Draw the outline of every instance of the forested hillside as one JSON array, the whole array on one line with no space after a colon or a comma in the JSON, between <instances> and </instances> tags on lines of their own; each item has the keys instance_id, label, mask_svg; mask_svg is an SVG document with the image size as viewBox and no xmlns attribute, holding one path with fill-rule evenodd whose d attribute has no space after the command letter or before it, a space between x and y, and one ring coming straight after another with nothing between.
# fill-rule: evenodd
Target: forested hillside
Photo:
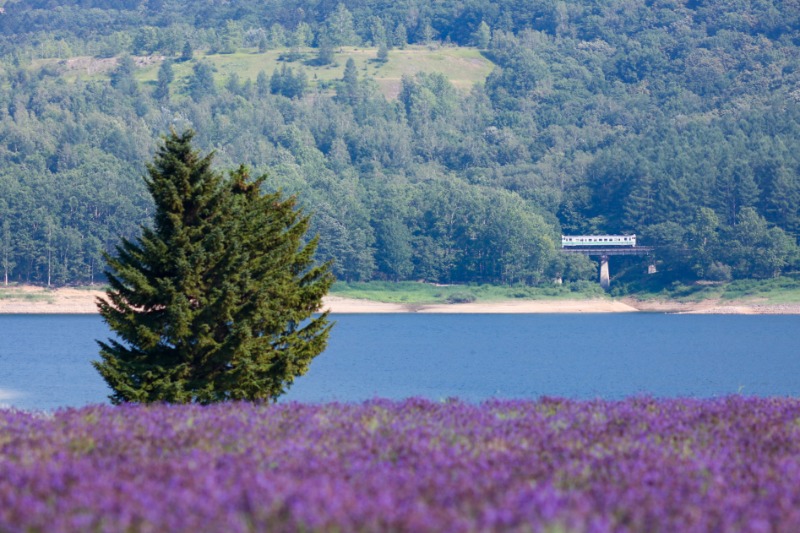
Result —
<instances>
[{"instance_id":1,"label":"forested hillside","mask_svg":"<svg viewBox=\"0 0 800 533\"><path fill-rule=\"evenodd\" d=\"M800 3L796 0L476 0L352 1L14 0L3 2L0 17L0 281L62 284L102 281L102 252L149 220L151 209L141 178L161 135L170 129L195 128L200 149L214 150L221 170L244 163L269 176L268 185L299 193L320 236L320 257L334 258L337 277L347 280L387 279L444 282L546 283L557 277L572 280L594 278L596 268L587 260L558 254L560 233L636 233L641 243L657 246L658 281L773 277L800 267ZM491 62L486 79L454 80L460 62ZM636 258L617 262L614 272L634 284L647 265ZM416 74L403 74L405 63L431 64Z\"/></svg>"}]
</instances>

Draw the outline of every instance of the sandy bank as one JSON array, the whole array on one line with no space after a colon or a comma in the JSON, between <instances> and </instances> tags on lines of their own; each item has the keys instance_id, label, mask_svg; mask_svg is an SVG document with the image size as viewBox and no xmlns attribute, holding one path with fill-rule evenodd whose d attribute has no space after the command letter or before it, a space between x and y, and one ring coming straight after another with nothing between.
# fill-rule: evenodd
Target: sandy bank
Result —
<instances>
[{"instance_id":1,"label":"sandy bank","mask_svg":"<svg viewBox=\"0 0 800 533\"><path fill-rule=\"evenodd\" d=\"M755 301L741 302L712 299L695 302L681 302L665 300L648 300L642 301L631 298L625 298L621 300L639 311L679 314L742 314L746 315L767 314L800 314L800 304L796 303L778 304L768 304Z\"/></svg>"},{"instance_id":2,"label":"sandy bank","mask_svg":"<svg viewBox=\"0 0 800 533\"><path fill-rule=\"evenodd\" d=\"M0 287L0 314L94 314L98 312L95 301L98 296L104 295L103 291L71 288L48 289L31 286L13 286L8 288Z\"/></svg>"},{"instance_id":3,"label":"sandy bank","mask_svg":"<svg viewBox=\"0 0 800 533\"><path fill-rule=\"evenodd\" d=\"M732 302L722 302L714 300L692 303L665 301L641 301L631 298L618 300L604 299L574 300L513 300L501 302L480 302L461 304L429 304L423 305L388 303L354 299L337 296L329 296L324 299L324 308L338 314L407 313L583 313L649 312L711 314L800 314L800 304L768 304ZM0 314L97 314L96 298L105 294L99 290L64 288L52 290L29 286L15 286L7 288L0 287Z\"/></svg>"}]
</instances>

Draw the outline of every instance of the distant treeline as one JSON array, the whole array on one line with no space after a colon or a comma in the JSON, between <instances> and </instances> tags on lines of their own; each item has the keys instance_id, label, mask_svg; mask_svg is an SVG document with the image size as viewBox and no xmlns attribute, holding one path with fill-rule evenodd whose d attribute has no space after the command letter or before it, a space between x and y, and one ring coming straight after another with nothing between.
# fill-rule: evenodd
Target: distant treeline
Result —
<instances>
[{"instance_id":1,"label":"distant treeline","mask_svg":"<svg viewBox=\"0 0 800 533\"><path fill-rule=\"evenodd\" d=\"M498 2L195 2L161 1L9 2L0 16L0 280L55 284L97 281L104 251L148 221L150 207L140 178L160 135L170 128L195 128L199 147L215 151L221 168L244 162L271 176L270 185L298 193L313 217L322 257L336 259L336 275L345 280L390 279L447 282L541 283L554 278L589 279L595 268L585 258L565 258L557 252L559 233L636 233L643 244L657 245L660 281L778 276L800 264L800 12L788 2L672 1L553 1ZM299 69L260 73L257 79L223 77L191 52L226 53L286 48L288 60L300 47L315 46L322 57L332 47L362 43L391 50L414 43L441 46L448 44L480 46L497 66L485 83L461 94L440 74L404 77L398 100L387 100L371 81L350 67L333 90L311 87ZM37 58L67 58L78 55L118 58L110 77L66 83L56 66L37 66ZM138 83L134 55L166 55L156 83ZM630 259L615 270L631 282L645 270L639 259ZM192 74L186 84L173 80L171 60L191 63Z\"/></svg>"}]
</instances>

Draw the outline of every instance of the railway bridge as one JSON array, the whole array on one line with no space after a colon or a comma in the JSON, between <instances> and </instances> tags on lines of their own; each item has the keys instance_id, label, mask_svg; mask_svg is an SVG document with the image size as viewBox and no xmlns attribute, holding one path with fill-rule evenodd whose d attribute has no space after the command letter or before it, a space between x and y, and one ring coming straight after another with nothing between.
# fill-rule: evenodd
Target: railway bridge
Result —
<instances>
[{"instance_id":1,"label":"railway bridge","mask_svg":"<svg viewBox=\"0 0 800 533\"><path fill-rule=\"evenodd\" d=\"M609 264L609 257L617 255L649 255L653 252L654 247L635 245L635 236L632 236L633 245L629 245L630 236L624 236L626 243L621 245L615 243L622 241L623 237L619 236L580 236L578 237L562 237L562 253L569 254L578 254L599 257L600 263L600 271L599 280L601 287L607 290L610 285Z\"/></svg>"}]
</instances>

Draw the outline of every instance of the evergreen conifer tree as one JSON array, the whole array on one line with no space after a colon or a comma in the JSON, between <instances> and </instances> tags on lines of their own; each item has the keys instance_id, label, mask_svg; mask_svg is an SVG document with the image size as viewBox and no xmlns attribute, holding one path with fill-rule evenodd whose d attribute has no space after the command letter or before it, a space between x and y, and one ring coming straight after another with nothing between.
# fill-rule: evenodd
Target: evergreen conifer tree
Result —
<instances>
[{"instance_id":1,"label":"evergreen conifer tree","mask_svg":"<svg viewBox=\"0 0 800 533\"><path fill-rule=\"evenodd\" d=\"M197 102L208 96L216 95L216 88L214 78L215 67L210 63L203 61L193 64L192 73L188 78L186 82L186 89L190 97Z\"/></svg>"},{"instance_id":2,"label":"evergreen conifer tree","mask_svg":"<svg viewBox=\"0 0 800 533\"><path fill-rule=\"evenodd\" d=\"M485 21L482 20L473 36L473 38L477 47L484 50L488 48L491 41L491 29Z\"/></svg>"},{"instance_id":3,"label":"evergreen conifer tree","mask_svg":"<svg viewBox=\"0 0 800 533\"><path fill-rule=\"evenodd\" d=\"M318 56L316 60L316 65L323 66L333 64L335 59L335 54L333 42L326 32L322 31L318 38Z\"/></svg>"},{"instance_id":4,"label":"evergreen conifer tree","mask_svg":"<svg viewBox=\"0 0 800 533\"><path fill-rule=\"evenodd\" d=\"M138 92L138 84L134 76L135 68L135 64L133 60L130 56L126 55L119 59L118 67L110 74L110 81L111 85L123 93L129 96L135 96Z\"/></svg>"},{"instance_id":5,"label":"evergreen conifer tree","mask_svg":"<svg viewBox=\"0 0 800 533\"><path fill-rule=\"evenodd\" d=\"M271 400L283 393L296 377L305 373L312 359L325 348L330 327L325 313L315 316L332 281L329 264L315 265L316 238L303 244L310 220L297 209L294 198L284 198L280 192L261 194L262 177L251 181L246 168L241 167L227 180L211 169L212 155L201 157L191 148L192 131L168 136L148 169L147 186L156 204L154 227L145 227L136 242L123 240L114 257L107 254L109 290L97 303L101 314L118 338L99 343L102 361L93 363L112 390L112 403L137 402L209 403L228 400Z\"/></svg>"},{"instance_id":6,"label":"evergreen conifer tree","mask_svg":"<svg viewBox=\"0 0 800 533\"><path fill-rule=\"evenodd\" d=\"M376 59L380 62L384 63L388 61L388 48L385 42L381 42L378 48L377 53Z\"/></svg>"},{"instance_id":7,"label":"evergreen conifer tree","mask_svg":"<svg viewBox=\"0 0 800 533\"><path fill-rule=\"evenodd\" d=\"M267 76L265 71L261 70L258 74L256 80L256 93L258 97L263 98L270 94L270 82Z\"/></svg>"},{"instance_id":8,"label":"evergreen conifer tree","mask_svg":"<svg viewBox=\"0 0 800 533\"><path fill-rule=\"evenodd\" d=\"M181 55L179 61L184 62L189 61L193 59L194 51L191 43L187 40L184 44Z\"/></svg>"},{"instance_id":9,"label":"evergreen conifer tree","mask_svg":"<svg viewBox=\"0 0 800 533\"><path fill-rule=\"evenodd\" d=\"M338 84L336 90L338 100L346 103L352 106L358 101L358 96L360 91L357 68L352 57L347 59L341 83Z\"/></svg>"},{"instance_id":10,"label":"evergreen conifer tree","mask_svg":"<svg viewBox=\"0 0 800 533\"><path fill-rule=\"evenodd\" d=\"M408 43L408 39L407 30L404 24L399 24L395 29L393 36L393 45L401 49L404 49Z\"/></svg>"},{"instance_id":11,"label":"evergreen conifer tree","mask_svg":"<svg viewBox=\"0 0 800 533\"><path fill-rule=\"evenodd\" d=\"M172 63L169 59L162 62L159 68L157 76L157 84L156 88L153 92L153 97L158 100L163 101L169 101L169 86L174 80L174 71L172 67Z\"/></svg>"}]
</instances>

